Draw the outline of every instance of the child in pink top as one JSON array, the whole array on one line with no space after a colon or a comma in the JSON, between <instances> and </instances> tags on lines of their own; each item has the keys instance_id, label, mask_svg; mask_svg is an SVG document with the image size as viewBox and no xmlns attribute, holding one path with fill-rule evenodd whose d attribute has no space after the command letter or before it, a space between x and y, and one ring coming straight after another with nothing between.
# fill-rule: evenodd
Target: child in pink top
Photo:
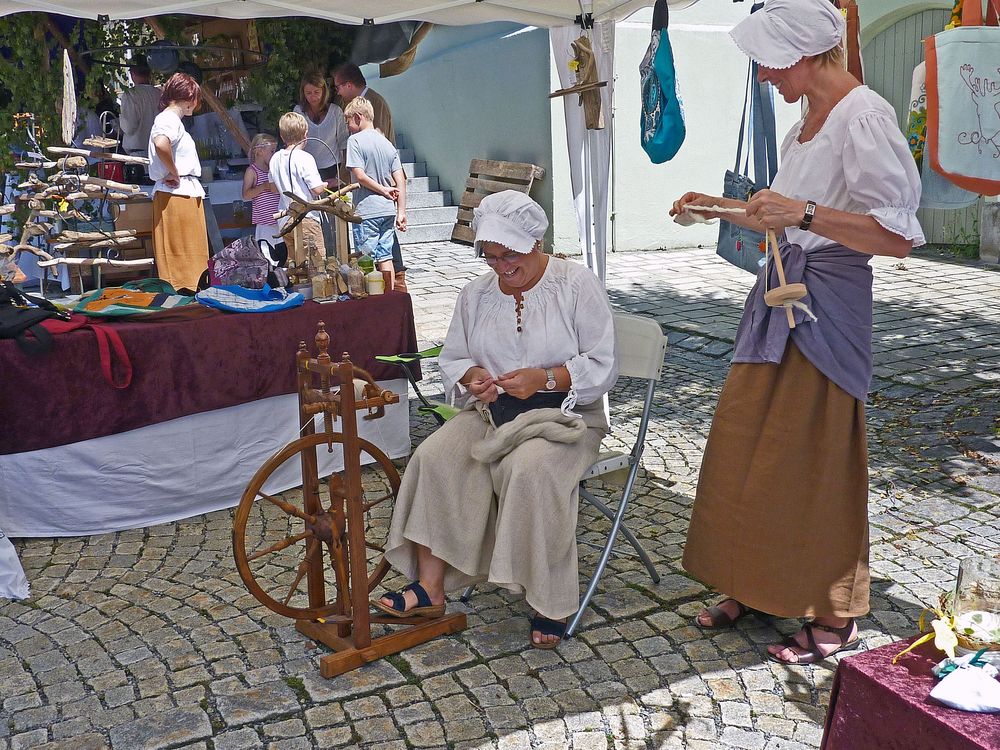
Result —
<instances>
[{"instance_id":1,"label":"child in pink top","mask_svg":"<svg viewBox=\"0 0 1000 750\"><path fill-rule=\"evenodd\" d=\"M269 177L269 162L276 149L277 143L273 136L261 133L255 136L251 143L250 154L251 164L244 174L242 193L243 199L251 201L252 205L251 221L255 226L255 238L258 242L265 240L276 252L271 253L273 262L282 263L287 255L284 242L278 235L279 226L273 215L279 210L279 196L276 187Z\"/></svg>"}]
</instances>

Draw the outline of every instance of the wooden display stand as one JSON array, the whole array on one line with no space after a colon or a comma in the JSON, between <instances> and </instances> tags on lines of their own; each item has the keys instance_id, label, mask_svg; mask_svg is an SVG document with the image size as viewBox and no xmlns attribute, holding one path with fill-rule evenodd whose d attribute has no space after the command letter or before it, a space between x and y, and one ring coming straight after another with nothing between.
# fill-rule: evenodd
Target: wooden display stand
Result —
<instances>
[{"instance_id":1,"label":"wooden display stand","mask_svg":"<svg viewBox=\"0 0 1000 750\"><path fill-rule=\"evenodd\" d=\"M346 353L338 364L328 354L329 338L321 321L316 338L317 356L311 357L303 340L296 355L301 437L282 448L257 471L241 498L234 518L233 545L238 572L250 592L269 609L294 619L298 631L335 651L320 658L320 672L327 679L444 634L460 632L468 626L464 612L435 618L372 615L368 598L390 569L383 555L369 559L369 550L384 553L384 549L366 538L366 515L374 508L396 497L400 478L392 462L375 446L357 436L357 411L368 410L365 420L383 417L385 405L399 402L397 394L381 389L367 372L354 366ZM248 550L248 529L269 509L267 502L286 513L288 535L262 549ZM262 490L268 480L284 463L297 457L302 471L301 497L294 491L276 498ZM267 571L281 569L272 563L273 555L304 541L306 550L290 584L265 579ZM391 490L369 500L362 484L362 453L369 456ZM321 479L316 448L322 445L331 451L335 443L342 447L344 469ZM324 545L335 580L335 598L328 602ZM372 624L398 626L402 629L379 637L372 637ZM323 414L325 430L317 434L313 417ZM303 600L298 586L306 578L307 598ZM263 569L254 572L250 564L263 558ZM333 420L341 419L341 433L333 432ZM327 491L328 506L324 506L321 490Z\"/></svg>"},{"instance_id":2,"label":"wooden display stand","mask_svg":"<svg viewBox=\"0 0 1000 750\"><path fill-rule=\"evenodd\" d=\"M27 205L28 213L19 239L15 245L6 244L14 238L7 235L0 236L0 254L13 254L15 263L23 251L37 255L39 268L46 269L61 265L76 269L81 293L84 292L83 268L95 270L99 288L101 270L145 270L153 266L154 259L124 255L142 247L135 229L119 229L108 231L95 227L94 231L77 231L64 228L65 223L80 222L85 228L92 223L90 217L80 210L81 204L98 201L120 206L127 203L149 202L138 186L88 175L89 158L126 164L148 165L148 159L110 152L118 141L101 137L93 136L83 141L85 148L49 147L45 149L54 158L16 163L16 168L30 170L27 179L17 186L21 193L16 200ZM16 204L0 206L0 215L14 212ZM44 242L46 250L32 243L36 237ZM38 175L51 170L56 170L43 178Z\"/></svg>"}]
</instances>

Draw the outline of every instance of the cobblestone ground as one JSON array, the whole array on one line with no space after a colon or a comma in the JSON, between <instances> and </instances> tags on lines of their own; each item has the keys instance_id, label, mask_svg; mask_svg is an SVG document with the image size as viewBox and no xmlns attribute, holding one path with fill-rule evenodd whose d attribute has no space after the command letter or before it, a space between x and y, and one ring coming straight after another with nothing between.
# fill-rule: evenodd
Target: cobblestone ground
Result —
<instances>
[{"instance_id":1,"label":"cobblestone ground","mask_svg":"<svg viewBox=\"0 0 1000 750\"><path fill-rule=\"evenodd\" d=\"M609 261L609 291L615 307L652 316L669 332L670 348L629 523L649 549L663 578L656 586L629 557L615 557L579 636L551 652L527 648L527 606L518 598L484 586L466 608L470 628L328 681L317 676L319 649L249 595L235 572L230 550L231 511L145 529L77 539L23 540L16 543L35 593L31 601L0 605L0 748L255 748L360 747L384 750L439 747L496 748L805 748L818 746L835 664L790 668L761 661L762 646L797 628L795 622L747 618L734 630L711 635L692 625L692 616L714 596L684 574L679 562L704 441L731 351L733 334L750 278L720 262L707 250L615 255ZM868 409L871 462L872 613L860 623L869 648L913 634L920 609L952 583L959 557L1000 547L1000 442L997 431L1000 325L1000 274L977 264L915 258L875 260L875 390ZM466 248L433 243L407 250L421 343L441 341L459 287L482 269ZM621 386L614 395L619 436L634 430L640 393ZM588 509L581 512L580 539L599 540L606 524ZM591 570L597 552L581 545L581 571ZM432 428L414 410L417 440ZM274 518L261 515L254 527L264 534Z\"/></svg>"}]
</instances>

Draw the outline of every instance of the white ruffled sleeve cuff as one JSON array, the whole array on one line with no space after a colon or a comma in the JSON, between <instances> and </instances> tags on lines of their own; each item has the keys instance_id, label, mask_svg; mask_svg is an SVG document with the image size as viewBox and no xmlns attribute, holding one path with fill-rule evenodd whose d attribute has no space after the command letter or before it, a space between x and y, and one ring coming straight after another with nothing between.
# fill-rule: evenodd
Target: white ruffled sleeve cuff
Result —
<instances>
[{"instance_id":1,"label":"white ruffled sleeve cuff","mask_svg":"<svg viewBox=\"0 0 1000 750\"><path fill-rule=\"evenodd\" d=\"M885 206L870 209L867 214L873 217L882 227L911 241L913 247L922 246L926 241L922 229L916 216L916 209Z\"/></svg>"}]
</instances>

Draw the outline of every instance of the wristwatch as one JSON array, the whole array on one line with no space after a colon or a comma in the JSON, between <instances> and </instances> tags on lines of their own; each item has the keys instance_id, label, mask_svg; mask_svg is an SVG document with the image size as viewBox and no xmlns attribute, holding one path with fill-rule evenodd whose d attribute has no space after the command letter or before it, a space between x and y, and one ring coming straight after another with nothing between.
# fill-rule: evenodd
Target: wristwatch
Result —
<instances>
[{"instance_id":1,"label":"wristwatch","mask_svg":"<svg viewBox=\"0 0 1000 750\"><path fill-rule=\"evenodd\" d=\"M545 384L545 388L547 391L551 391L555 389L557 384L556 383L554 372L551 368L545 368L545 374L547 379Z\"/></svg>"},{"instance_id":2,"label":"wristwatch","mask_svg":"<svg viewBox=\"0 0 1000 750\"><path fill-rule=\"evenodd\" d=\"M802 220L798 228L804 231L809 231L817 206L817 204L813 201L807 200L804 215Z\"/></svg>"}]
</instances>

